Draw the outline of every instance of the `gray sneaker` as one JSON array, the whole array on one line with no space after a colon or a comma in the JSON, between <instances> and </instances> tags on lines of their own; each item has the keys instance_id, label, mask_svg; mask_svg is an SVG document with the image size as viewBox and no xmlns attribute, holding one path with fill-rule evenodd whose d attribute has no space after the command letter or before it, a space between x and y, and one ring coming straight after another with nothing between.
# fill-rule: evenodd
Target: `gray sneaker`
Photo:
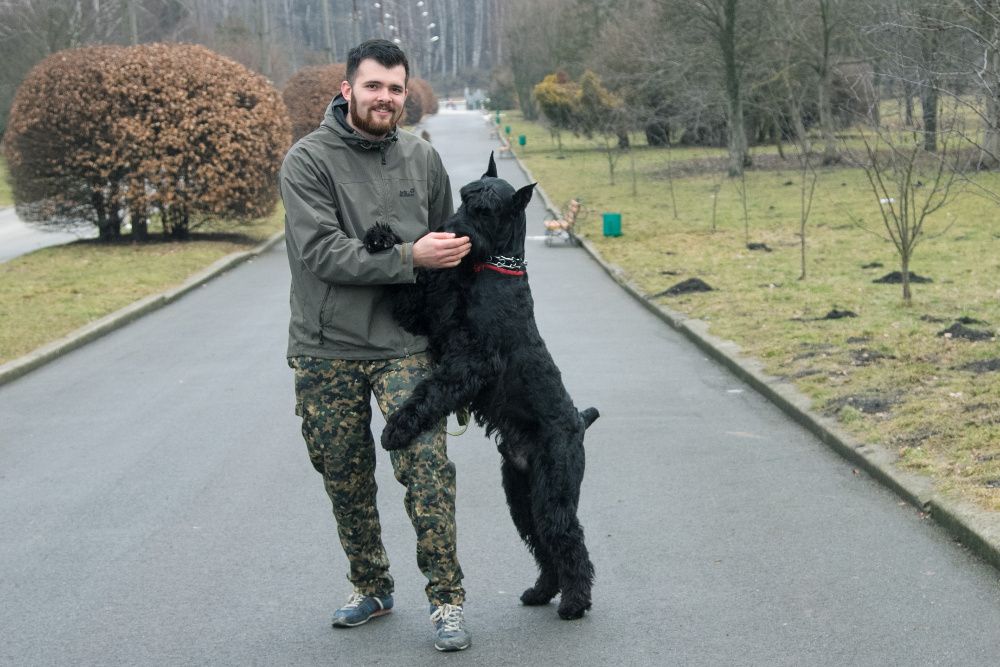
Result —
<instances>
[{"instance_id":1,"label":"gray sneaker","mask_svg":"<svg viewBox=\"0 0 1000 667\"><path fill-rule=\"evenodd\" d=\"M352 627L363 624L373 618L390 613L393 606L393 599L391 595L381 596L369 596L356 592L350 596L346 604L334 612L332 623L333 627Z\"/></svg>"},{"instance_id":2,"label":"gray sneaker","mask_svg":"<svg viewBox=\"0 0 1000 667\"><path fill-rule=\"evenodd\" d=\"M440 651L459 651L468 648L471 644L471 638L464 626L463 608L459 605L444 604L439 606L431 605L430 609L431 613L430 618L435 630L435 648Z\"/></svg>"}]
</instances>

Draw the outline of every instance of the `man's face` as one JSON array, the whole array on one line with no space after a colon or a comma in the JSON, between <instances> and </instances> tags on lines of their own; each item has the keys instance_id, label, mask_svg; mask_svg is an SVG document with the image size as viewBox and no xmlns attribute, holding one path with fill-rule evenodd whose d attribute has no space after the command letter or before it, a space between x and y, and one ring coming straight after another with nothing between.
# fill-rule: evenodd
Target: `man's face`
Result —
<instances>
[{"instance_id":1,"label":"man's face","mask_svg":"<svg viewBox=\"0 0 1000 667\"><path fill-rule=\"evenodd\" d=\"M349 124L355 129L374 138L383 137L393 129L404 111L406 73L403 64L388 69L372 59L365 59L360 64L356 73L353 85L346 81L342 83L341 92L349 103Z\"/></svg>"}]
</instances>

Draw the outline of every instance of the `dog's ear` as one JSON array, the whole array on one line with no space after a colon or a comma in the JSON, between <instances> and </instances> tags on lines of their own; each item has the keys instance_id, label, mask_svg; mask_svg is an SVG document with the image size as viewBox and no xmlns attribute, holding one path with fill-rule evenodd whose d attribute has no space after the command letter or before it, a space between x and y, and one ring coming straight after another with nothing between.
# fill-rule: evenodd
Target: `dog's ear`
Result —
<instances>
[{"instance_id":1,"label":"dog's ear","mask_svg":"<svg viewBox=\"0 0 1000 667\"><path fill-rule=\"evenodd\" d=\"M490 177L497 178L497 169L496 164L494 158L494 154L491 150L487 171L483 174L482 178Z\"/></svg>"},{"instance_id":2,"label":"dog's ear","mask_svg":"<svg viewBox=\"0 0 1000 667\"><path fill-rule=\"evenodd\" d=\"M516 192L514 196L514 204L515 210L522 210L526 208L532 197L533 191L537 184L537 182L523 187Z\"/></svg>"}]
</instances>

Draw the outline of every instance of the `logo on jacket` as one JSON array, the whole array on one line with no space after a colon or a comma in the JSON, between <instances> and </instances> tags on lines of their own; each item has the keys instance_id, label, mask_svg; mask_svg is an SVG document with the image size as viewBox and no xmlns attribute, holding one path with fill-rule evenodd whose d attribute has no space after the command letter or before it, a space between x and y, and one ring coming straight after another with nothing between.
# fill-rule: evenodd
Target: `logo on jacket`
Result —
<instances>
[{"instance_id":1,"label":"logo on jacket","mask_svg":"<svg viewBox=\"0 0 1000 667\"><path fill-rule=\"evenodd\" d=\"M402 190L398 193L400 197L416 197L416 192L415 187L408 190Z\"/></svg>"}]
</instances>

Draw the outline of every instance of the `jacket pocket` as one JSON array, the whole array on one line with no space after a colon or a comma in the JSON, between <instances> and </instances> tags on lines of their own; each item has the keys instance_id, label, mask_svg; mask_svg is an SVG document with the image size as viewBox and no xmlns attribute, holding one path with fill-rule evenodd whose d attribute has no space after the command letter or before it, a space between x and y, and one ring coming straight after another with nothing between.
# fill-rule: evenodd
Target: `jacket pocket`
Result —
<instances>
[{"instance_id":1,"label":"jacket pocket","mask_svg":"<svg viewBox=\"0 0 1000 667\"><path fill-rule=\"evenodd\" d=\"M324 296L320 306L318 318L318 332L319 344L323 345L325 341L323 329L328 325L332 315L333 305L333 285L329 283L326 287Z\"/></svg>"}]
</instances>

